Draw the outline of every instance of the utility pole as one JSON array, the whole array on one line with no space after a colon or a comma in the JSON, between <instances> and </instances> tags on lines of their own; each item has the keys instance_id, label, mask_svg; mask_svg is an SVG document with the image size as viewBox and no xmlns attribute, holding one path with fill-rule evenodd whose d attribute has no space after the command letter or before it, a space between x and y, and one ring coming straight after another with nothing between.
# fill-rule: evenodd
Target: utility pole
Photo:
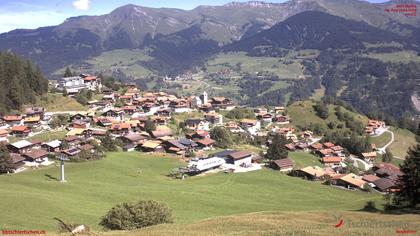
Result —
<instances>
[{"instance_id":1,"label":"utility pole","mask_svg":"<svg viewBox=\"0 0 420 236\"><path fill-rule=\"evenodd\" d=\"M61 154L58 158L60 161L60 182L65 183L63 182L68 182L65 180L64 165L64 161L68 161L69 160L66 156L62 155Z\"/></svg>"}]
</instances>

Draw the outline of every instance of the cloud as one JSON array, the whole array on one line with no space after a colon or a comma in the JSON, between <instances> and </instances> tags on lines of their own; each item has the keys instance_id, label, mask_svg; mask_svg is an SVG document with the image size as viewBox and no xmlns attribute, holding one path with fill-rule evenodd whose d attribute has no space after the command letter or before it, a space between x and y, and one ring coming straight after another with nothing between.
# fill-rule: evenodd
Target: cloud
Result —
<instances>
[{"instance_id":1,"label":"cloud","mask_svg":"<svg viewBox=\"0 0 420 236\"><path fill-rule=\"evenodd\" d=\"M47 26L56 25L61 23L70 16L59 13L51 11L25 11L23 12L0 12L0 33L10 31L16 29L34 29L43 26Z\"/></svg>"},{"instance_id":2,"label":"cloud","mask_svg":"<svg viewBox=\"0 0 420 236\"><path fill-rule=\"evenodd\" d=\"M84 11L89 10L90 0L77 0L73 2L73 6L75 9Z\"/></svg>"}]
</instances>

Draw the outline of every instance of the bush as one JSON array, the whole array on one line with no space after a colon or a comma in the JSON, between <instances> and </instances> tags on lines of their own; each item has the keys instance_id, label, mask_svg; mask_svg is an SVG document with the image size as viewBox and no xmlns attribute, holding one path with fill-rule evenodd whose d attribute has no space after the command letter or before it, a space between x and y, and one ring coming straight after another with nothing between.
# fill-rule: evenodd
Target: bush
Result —
<instances>
[{"instance_id":1,"label":"bush","mask_svg":"<svg viewBox=\"0 0 420 236\"><path fill-rule=\"evenodd\" d=\"M171 210L166 204L151 200L141 201L133 203L123 203L116 206L109 210L107 214L102 217L100 224L104 227L111 230L131 230L140 228L164 223L168 223L172 222L172 215Z\"/></svg>"}]
</instances>

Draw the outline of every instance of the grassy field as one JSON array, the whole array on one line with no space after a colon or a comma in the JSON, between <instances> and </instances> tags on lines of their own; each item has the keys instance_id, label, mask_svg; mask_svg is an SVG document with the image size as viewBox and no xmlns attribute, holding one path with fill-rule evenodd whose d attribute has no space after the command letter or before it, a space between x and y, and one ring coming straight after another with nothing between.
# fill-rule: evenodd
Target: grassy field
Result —
<instances>
[{"instance_id":1,"label":"grassy field","mask_svg":"<svg viewBox=\"0 0 420 236\"><path fill-rule=\"evenodd\" d=\"M398 235L395 230L403 228L407 230L420 230L420 216L411 214L401 215L389 215L350 211L322 212L265 212L245 214L209 219L190 224L170 224L160 225L134 231L109 232L105 235L125 236L123 235L180 235L185 236L202 235L206 236L215 235L313 235L317 236L334 235L376 235L391 236ZM344 224L339 228L334 227L339 221L335 216L342 216Z\"/></svg>"},{"instance_id":2,"label":"grassy field","mask_svg":"<svg viewBox=\"0 0 420 236\"><path fill-rule=\"evenodd\" d=\"M375 145L379 148L382 147L391 141L391 133L387 132L386 132L379 136L373 137L370 138L370 139L372 143L377 144Z\"/></svg>"},{"instance_id":3,"label":"grassy field","mask_svg":"<svg viewBox=\"0 0 420 236\"><path fill-rule=\"evenodd\" d=\"M34 140L38 141L43 142L51 141L57 139L63 139L68 131L64 130L60 130L62 131L50 131L52 132L47 131L40 134L38 134L28 138L25 139L29 141L34 141ZM11 143L18 141L23 139L22 138L18 138L13 136L11 137L9 137L10 144Z\"/></svg>"},{"instance_id":4,"label":"grassy field","mask_svg":"<svg viewBox=\"0 0 420 236\"><path fill-rule=\"evenodd\" d=\"M299 101L292 104L287 108L287 112L290 116L292 120L292 124L295 126L306 126L311 123L316 124L321 124L327 130L327 123L333 122L337 124L344 124L344 122L338 120L335 114L334 105L328 105L329 110L329 114L328 118L324 120L317 116L315 111L313 107L315 103L311 101ZM354 116L356 120L358 120L364 124L367 124L368 118L364 116L350 111L343 108L342 109L343 112L347 112Z\"/></svg>"},{"instance_id":5,"label":"grassy field","mask_svg":"<svg viewBox=\"0 0 420 236\"><path fill-rule=\"evenodd\" d=\"M394 136L395 140L394 141L389 147L392 153L396 156L401 157L405 157L409 148L412 146L416 144L415 135L411 132L407 130L403 129L400 129L392 127L390 130L394 132Z\"/></svg>"},{"instance_id":6,"label":"grassy field","mask_svg":"<svg viewBox=\"0 0 420 236\"><path fill-rule=\"evenodd\" d=\"M133 152L135 153L111 153L105 160L83 163L70 163L66 165L66 177L68 182L64 184L57 182L59 169L55 166L12 175L0 176L0 193L2 197L0 204L2 212L9 212L0 216L0 228L5 229L44 229L50 232L56 232L56 222L51 218L58 217L68 222L88 224L93 230L100 230L98 223L101 216L105 214L107 210L118 203L143 199L153 199L167 202L173 210L175 223L180 224L191 223L215 217L265 211L284 211L291 212L316 211L357 210L363 207L367 201L374 200L380 205L382 201L382 196L363 192L351 192L330 187L322 184L288 176L277 171L265 169L260 171L238 174L216 174L199 177L192 177L185 180L175 180L166 176L172 169L182 164L176 158L169 156L161 157Z\"/></svg>"},{"instance_id":7,"label":"grassy field","mask_svg":"<svg viewBox=\"0 0 420 236\"><path fill-rule=\"evenodd\" d=\"M309 153L301 152L289 152L289 158L295 162L295 168L303 168L309 166L323 166L321 162L319 160L320 158Z\"/></svg>"},{"instance_id":8,"label":"grassy field","mask_svg":"<svg viewBox=\"0 0 420 236\"><path fill-rule=\"evenodd\" d=\"M380 60L384 62L404 63L415 62L420 62L420 58L415 51L406 51L402 50L398 52L386 53L370 53L364 56Z\"/></svg>"},{"instance_id":9,"label":"grassy field","mask_svg":"<svg viewBox=\"0 0 420 236\"><path fill-rule=\"evenodd\" d=\"M73 98L65 97L60 94L56 94L48 93L49 94L42 96L44 97L39 98L35 105L43 107L49 112L60 111L83 111L87 110L87 108L79 103L74 99Z\"/></svg>"}]
</instances>

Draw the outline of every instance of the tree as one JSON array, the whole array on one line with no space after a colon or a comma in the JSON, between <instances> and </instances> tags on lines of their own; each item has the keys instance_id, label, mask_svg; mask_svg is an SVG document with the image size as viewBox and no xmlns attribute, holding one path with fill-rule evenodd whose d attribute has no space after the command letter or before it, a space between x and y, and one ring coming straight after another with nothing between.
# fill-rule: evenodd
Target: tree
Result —
<instances>
[{"instance_id":1,"label":"tree","mask_svg":"<svg viewBox=\"0 0 420 236\"><path fill-rule=\"evenodd\" d=\"M392 162L393 156L393 155L389 149L388 148L384 151L386 152L382 155L382 161L388 163Z\"/></svg>"},{"instance_id":2,"label":"tree","mask_svg":"<svg viewBox=\"0 0 420 236\"><path fill-rule=\"evenodd\" d=\"M113 152L118 150L118 148L116 142L111 136L109 132L101 139L101 146L103 147L104 151Z\"/></svg>"},{"instance_id":3,"label":"tree","mask_svg":"<svg viewBox=\"0 0 420 236\"><path fill-rule=\"evenodd\" d=\"M144 128L146 132L151 133L151 132L156 130L156 126L154 122L150 119L146 120Z\"/></svg>"},{"instance_id":4,"label":"tree","mask_svg":"<svg viewBox=\"0 0 420 236\"><path fill-rule=\"evenodd\" d=\"M71 68L67 67L63 76L63 77L67 78L65 77L72 77L73 75L73 74L70 69Z\"/></svg>"},{"instance_id":5,"label":"tree","mask_svg":"<svg viewBox=\"0 0 420 236\"><path fill-rule=\"evenodd\" d=\"M417 144L416 146L409 149L408 154L405 159L402 165L400 165L400 169L403 173L403 175L399 177L398 186L400 190L396 193L396 197L394 199L396 204L400 206L407 204L410 206L414 206L420 202L420 144Z\"/></svg>"},{"instance_id":6,"label":"tree","mask_svg":"<svg viewBox=\"0 0 420 236\"><path fill-rule=\"evenodd\" d=\"M12 172L14 170L15 166L12 159L6 146L2 144L0 144L0 174L3 174Z\"/></svg>"},{"instance_id":7,"label":"tree","mask_svg":"<svg viewBox=\"0 0 420 236\"><path fill-rule=\"evenodd\" d=\"M420 143L420 123L419 121L418 127L416 133L416 141Z\"/></svg>"},{"instance_id":8,"label":"tree","mask_svg":"<svg viewBox=\"0 0 420 236\"><path fill-rule=\"evenodd\" d=\"M289 143L288 142L284 137L278 134L274 136L270 145L267 151L266 158L273 160L283 159L288 157L288 151L286 147L284 146Z\"/></svg>"},{"instance_id":9,"label":"tree","mask_svg":"<svg viewBox=\"0 0 420 236\"><path fill-rule=\"evenodd\" d=\"M327 119L329 114L329 110L327 105L323 102L319 102L314 106L314 110L316 111L317 116L318 116L323 119Z\"/></svg>"},{"instance_id":10,"label":"tree","mask_svg":"<svg viewBox=\"0 0 420 236\"><path fill-rule=\"evenodd\" d=\"M164 223L172 223L172 213L171 209L167 205L167 204L151 200L146 201L141 201L133 203L123 203L116 206L109 210L107 214L102 217L100 224L104 227L108 229L115 230L131 230Z\"/></svg>"},{"instance_id":11,"label":"tree","mask_svg":"<svg viewBox=\"0 0 420 236\"><path fill-rule=\"evenodd\" d=\"M233 139L231 133L226 128L218 126L216 126L210 131L210 135L212 139L216 141L216 146L222 148L226 148L233 144Z\"/></svg>"}]
</instances>

